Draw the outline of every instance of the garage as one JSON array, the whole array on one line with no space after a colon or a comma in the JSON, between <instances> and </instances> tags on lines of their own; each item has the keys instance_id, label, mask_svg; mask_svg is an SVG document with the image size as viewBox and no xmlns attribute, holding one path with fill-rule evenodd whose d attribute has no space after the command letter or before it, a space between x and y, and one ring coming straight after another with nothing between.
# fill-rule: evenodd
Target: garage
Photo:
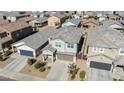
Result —
<instances>
[{"instance_id":1,"label":"garage","mask_svg":"<svg viewBox=\"0 0 124 93\"><path fill-rule=\"evenodd\" d=\"M106 70L110 71L111 69L111 64L104 63L100 62L91 61L90 63L90 67L93 68L101 69L102 70Z\"/></svg>"},{"instance_id":2,"label":"garage","mask_svg":"<svg viewBox=\"0 0 124 93\"><path fill-rule=\"evenodd\" d=\"M73 63L73 55L61 54L57 54L57 58L60 60L72 61Z\"/></svg>"},{"instance_id":3,"label":"garage","mask_svg":"<svg viewBox=\"0 0 124 93\"><path fill-rule=\"evenodd\" d=\"M33 51L24 50L20 50L20 55L32 57L35 57L33 55Z\"/></svg>"}]
</instances>

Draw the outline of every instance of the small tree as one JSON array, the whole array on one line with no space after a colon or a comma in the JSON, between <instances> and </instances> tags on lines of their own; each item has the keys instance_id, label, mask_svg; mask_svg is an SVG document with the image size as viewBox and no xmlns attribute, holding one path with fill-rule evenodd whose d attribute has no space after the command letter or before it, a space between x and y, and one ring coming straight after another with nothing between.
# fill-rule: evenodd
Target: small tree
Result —
<instances>
[{"instance_id":1,"label":"small tree","mask_svg":"<svg viewBox=\"0 0 124 93\"><path fill-rule=\"evenodd\" d=\"M82 70L79 75L79 76L82 82L84 80L86 73L84 70Z\"/></svg>"},{"instance_id":2,"label":"small tree","mask_svg":"<svg viewBox=\"0 0 124 93\"><path fill-rule=\"evenodd\" d=\"M71 75L71 76L72 81L75 77L75 76L77 73L79 69L80 68L76 68L78 67L73 63L74 64L71 64L68 66L69 70L68 71Z\"/></svg>"}]
</instances>

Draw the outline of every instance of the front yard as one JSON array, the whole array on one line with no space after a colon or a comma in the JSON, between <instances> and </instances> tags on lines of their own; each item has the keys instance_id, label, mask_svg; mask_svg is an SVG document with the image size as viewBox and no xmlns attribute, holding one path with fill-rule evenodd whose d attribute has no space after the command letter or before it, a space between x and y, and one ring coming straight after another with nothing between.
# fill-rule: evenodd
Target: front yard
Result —
<instances>
[{"instance_id":1,"label":"front yard","mask_svg":"<svg viewBox=\"0 0 124 93\"><path fill-rule=\"evenodd\" d=\"M51 64L49 63L46 64L42 67L41 68L39 63L38 65L39 61L36 61L35 63L31 65L27 64L20 72L20 73L27 74L33 76L39 77L45 79L49 72L51 68ZM36 67L36 65L37 65L37 66Z\"/></svg>"}]
</instances>

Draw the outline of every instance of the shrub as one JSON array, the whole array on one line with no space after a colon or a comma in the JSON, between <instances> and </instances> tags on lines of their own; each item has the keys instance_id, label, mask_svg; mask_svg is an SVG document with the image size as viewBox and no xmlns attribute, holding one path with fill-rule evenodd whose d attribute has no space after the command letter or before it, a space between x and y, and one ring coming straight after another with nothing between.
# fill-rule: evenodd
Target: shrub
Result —
<instances>
[{"instance_id":1,"label":"shrub","mask_svg":"<svg viewBox=\"0 0 124 93\"><path fill-rule=\"evenodd\" d=\"M46 68L45 67L41 67L39 71L42 72L46 70Z\"/></svg>"},{"instance_id":2,"label":"shrub","mask_svg":"<svg viewBox=\"0 0 124 93\"><path fill-rule=\"evenodd\" d=\"M3 61L3 57L4 56L0 55L0 61Z\"/></svg>"},{"instance_id":3,"label":"shrub","mask_svg":"<svg viewBox=\"0 0 124 93\"><path fill-rule=\"evenodd\" d=\"M82 82L84 80L86 73L84 70L82 71L81 71L79 75Z\"/></svg>"},{"instance_id":4,"label":"shrub","mask_svg":"<svg viewBox=\"0 0 124 93\"><path fill-rule=\"evenodd\" d=\"M5 56L8 56L13 53L9 50L8 50L6 51L5 52Z\"/></svg>"},{"instance_id":5,"label":"shrub","mask_svg":"<svg viewBox=\"0 0 124 93\"><path fill-rule=\"evenodd\" d=\"M28 58L27 63L30 65L34 64L36 61L36 59L32 59Z\"/></svg>"},{"instance_id":6,"label":"shrub","mask_svg":"<svg viewBox=\"0 0 124 93\"><path fill-rule=\"evenodd\" d=\"M38 69L43 65L39 62L38 62L33 66L37 69Z\"/></svg>"}]
</instances>

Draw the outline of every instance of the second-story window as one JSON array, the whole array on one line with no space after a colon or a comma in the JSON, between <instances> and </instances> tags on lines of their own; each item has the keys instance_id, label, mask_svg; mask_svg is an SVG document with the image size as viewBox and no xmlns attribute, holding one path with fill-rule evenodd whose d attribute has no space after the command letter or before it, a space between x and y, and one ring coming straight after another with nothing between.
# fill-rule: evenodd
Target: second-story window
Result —
<instances>
[{"instance_id":1,"label":"second-story window","mask_svg":"<svg viewBox=\"0 0 124 93\"><path fill-rule=\"evenodd\" d=\"M92 50L92 52L98 52L98 48L97 47L93 47Z\"/></svg>"},{"instance_id":2,"label":"second-story window","mask_svg":"<svg viewBox=\"0 0 124 93\"><path fill-rule=\"evenodd\" d=\"M93 52L104 53L104 48L100 48L94 47L92 49Z\"/></svg>"},{"instance_id":3,"label":"second-story window","mask_svg":"<svg viewBox=\"0 0 124 93\"><path fill-rule=\"evenodd\" d=\"M67 47L70 48L74 48L74 44L72 44L68 43Z\"/></svg>"},{"instance_id":4,"label":"second-story window","mask_svg":"<svg viewBox=\"0 0 124 93\"><path fill-rule=\"evenodd\" d=\"M124 48L120 48L119 50L119 54L124 54Z\"/></svg>"},{"instance_id":5,"label":"second-story window","mask_svg":"<svg viewBox=\"0 0 124 93\"><path fill-rule=\"evenodd\" d=\"M59 42L55 42L55 46L57 47L61 47L61 43Z\"/></svg>"},{"instance_id":6,"label":"second-story window","mask_svg":"<svg viewBox=\"0 0 124 93\"><path fill-rule=\"evenodd\" d=\"M104 53L104 48L99 48L99 53Z\"/></svg>"}]
</instances>

